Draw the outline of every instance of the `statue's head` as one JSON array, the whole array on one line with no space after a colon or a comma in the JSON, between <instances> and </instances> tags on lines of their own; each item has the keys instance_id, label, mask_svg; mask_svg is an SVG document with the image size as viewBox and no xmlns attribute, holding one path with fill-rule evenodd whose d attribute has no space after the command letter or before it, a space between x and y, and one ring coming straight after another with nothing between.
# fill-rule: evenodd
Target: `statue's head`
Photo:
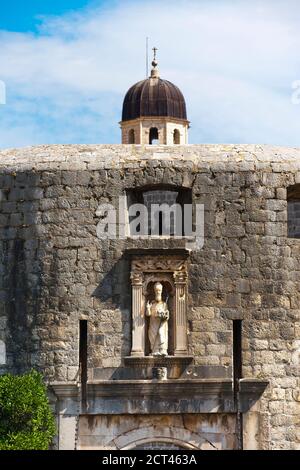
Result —
<instances>
[{"instance_id":1,"label":"statue's head","mask_svg":"<svg viewBox=\"0 0 300 470\"><path fill-rule=\"evenodd\" d=\"M154 287L154 291L156 300L161 300L162 293L163 289L163 285L159 282L155 283Z\"/></svg>"}]
</instances>

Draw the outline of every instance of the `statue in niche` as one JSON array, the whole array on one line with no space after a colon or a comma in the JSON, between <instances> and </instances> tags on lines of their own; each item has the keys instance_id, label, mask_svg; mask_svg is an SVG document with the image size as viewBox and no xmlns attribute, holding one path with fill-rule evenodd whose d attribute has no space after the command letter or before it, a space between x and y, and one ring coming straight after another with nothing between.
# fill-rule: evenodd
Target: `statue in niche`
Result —
<instances>
[{"instance_id":1,"label":"statue in niche","mask_svg":"<svg viewBox=\"0 0 300 470\"><path fill-rule=\"evenodd\" d=\"M151 347L150 355L155 356L164 356L168 355L168 328L169 312L167 303L162 300L163 285L158 281L154 286L155 300L151 301L153 302L148 301L146 307L146 316L150 317L148 335L150 343L150 349Z\"/></svg>"}]
</instances>

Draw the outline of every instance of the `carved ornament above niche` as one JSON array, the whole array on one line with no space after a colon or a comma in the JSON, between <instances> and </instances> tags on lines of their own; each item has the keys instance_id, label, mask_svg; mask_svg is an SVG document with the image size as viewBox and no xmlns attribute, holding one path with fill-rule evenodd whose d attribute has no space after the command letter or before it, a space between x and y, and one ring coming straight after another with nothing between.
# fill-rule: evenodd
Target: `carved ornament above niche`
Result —
<instances>
[{"instance_id":1,"label":"carved ornament above niche","mask_svg":"<svg viewBox=\"0 0 300 470\"><path fill-rule=\"evenodd\" d=\"M132 261L132 272L138 271L147 272L157 272L161 271L165 272L186 271L186 260L179 259L174 257L162 256L152 257L142 256L137 259L135 257Z\"/></svg>"}]
</instances>

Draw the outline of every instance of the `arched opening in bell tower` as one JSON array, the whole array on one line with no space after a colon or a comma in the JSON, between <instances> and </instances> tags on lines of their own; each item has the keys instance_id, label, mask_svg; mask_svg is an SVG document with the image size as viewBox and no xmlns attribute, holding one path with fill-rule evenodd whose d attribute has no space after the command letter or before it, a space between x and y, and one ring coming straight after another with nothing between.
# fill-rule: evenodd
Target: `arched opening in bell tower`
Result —
<instances>
[{"instance_id":1,"label":"arched opening in bell tower","mask_svg":"<svg viewBox=\"0 0 300 470\"><path fill-rule=\"evenodd\" d=\"M180 133L178 129L175 129L173 133L173 144L175 144L179 145L180 143Z\"/></svg>"},{"instance_id":2,"label":"arched opening in bell tower","mask_svg":"<svg viewBox=\"0 0 300 470\"><path fill-rule=\"evenodd\" d=\"M131 129L129 132L128 139L128 143L131 144L135 144L135 133L134 129Z\"/></svg>"},{"instance_id":3,"label":"arched opening in bell tower","mask_svg":"<svg viewBox=\"0 0 300 470\"><path fill-rule=\"evenodd\" d=\"M158 145L159 143L159 138L158 129L156 127L152 127L150 130L149 135L149 144L152 145Z\"/></svg>"}]
</instances>

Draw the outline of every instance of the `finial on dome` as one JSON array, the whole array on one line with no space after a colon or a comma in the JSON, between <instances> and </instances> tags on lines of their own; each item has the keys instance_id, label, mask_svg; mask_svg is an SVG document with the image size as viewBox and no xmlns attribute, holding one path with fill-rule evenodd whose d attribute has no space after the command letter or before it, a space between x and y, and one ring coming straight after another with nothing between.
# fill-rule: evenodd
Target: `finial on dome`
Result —
<instances>
[{"instance_id":1,"label":"finial on dome","mask_svg":"<svg viewBox=\"0 0 300 470\"><path fill-rule=\"evenodd\" d=\"M159 78L159 71L157 67L158 65L158 63L156 59L156 54L158 49L155 47L154 46L153 51L154 55L152 63L152 67L153 67L151 71L151 78Z\"/></svg>"}]
</instances>

